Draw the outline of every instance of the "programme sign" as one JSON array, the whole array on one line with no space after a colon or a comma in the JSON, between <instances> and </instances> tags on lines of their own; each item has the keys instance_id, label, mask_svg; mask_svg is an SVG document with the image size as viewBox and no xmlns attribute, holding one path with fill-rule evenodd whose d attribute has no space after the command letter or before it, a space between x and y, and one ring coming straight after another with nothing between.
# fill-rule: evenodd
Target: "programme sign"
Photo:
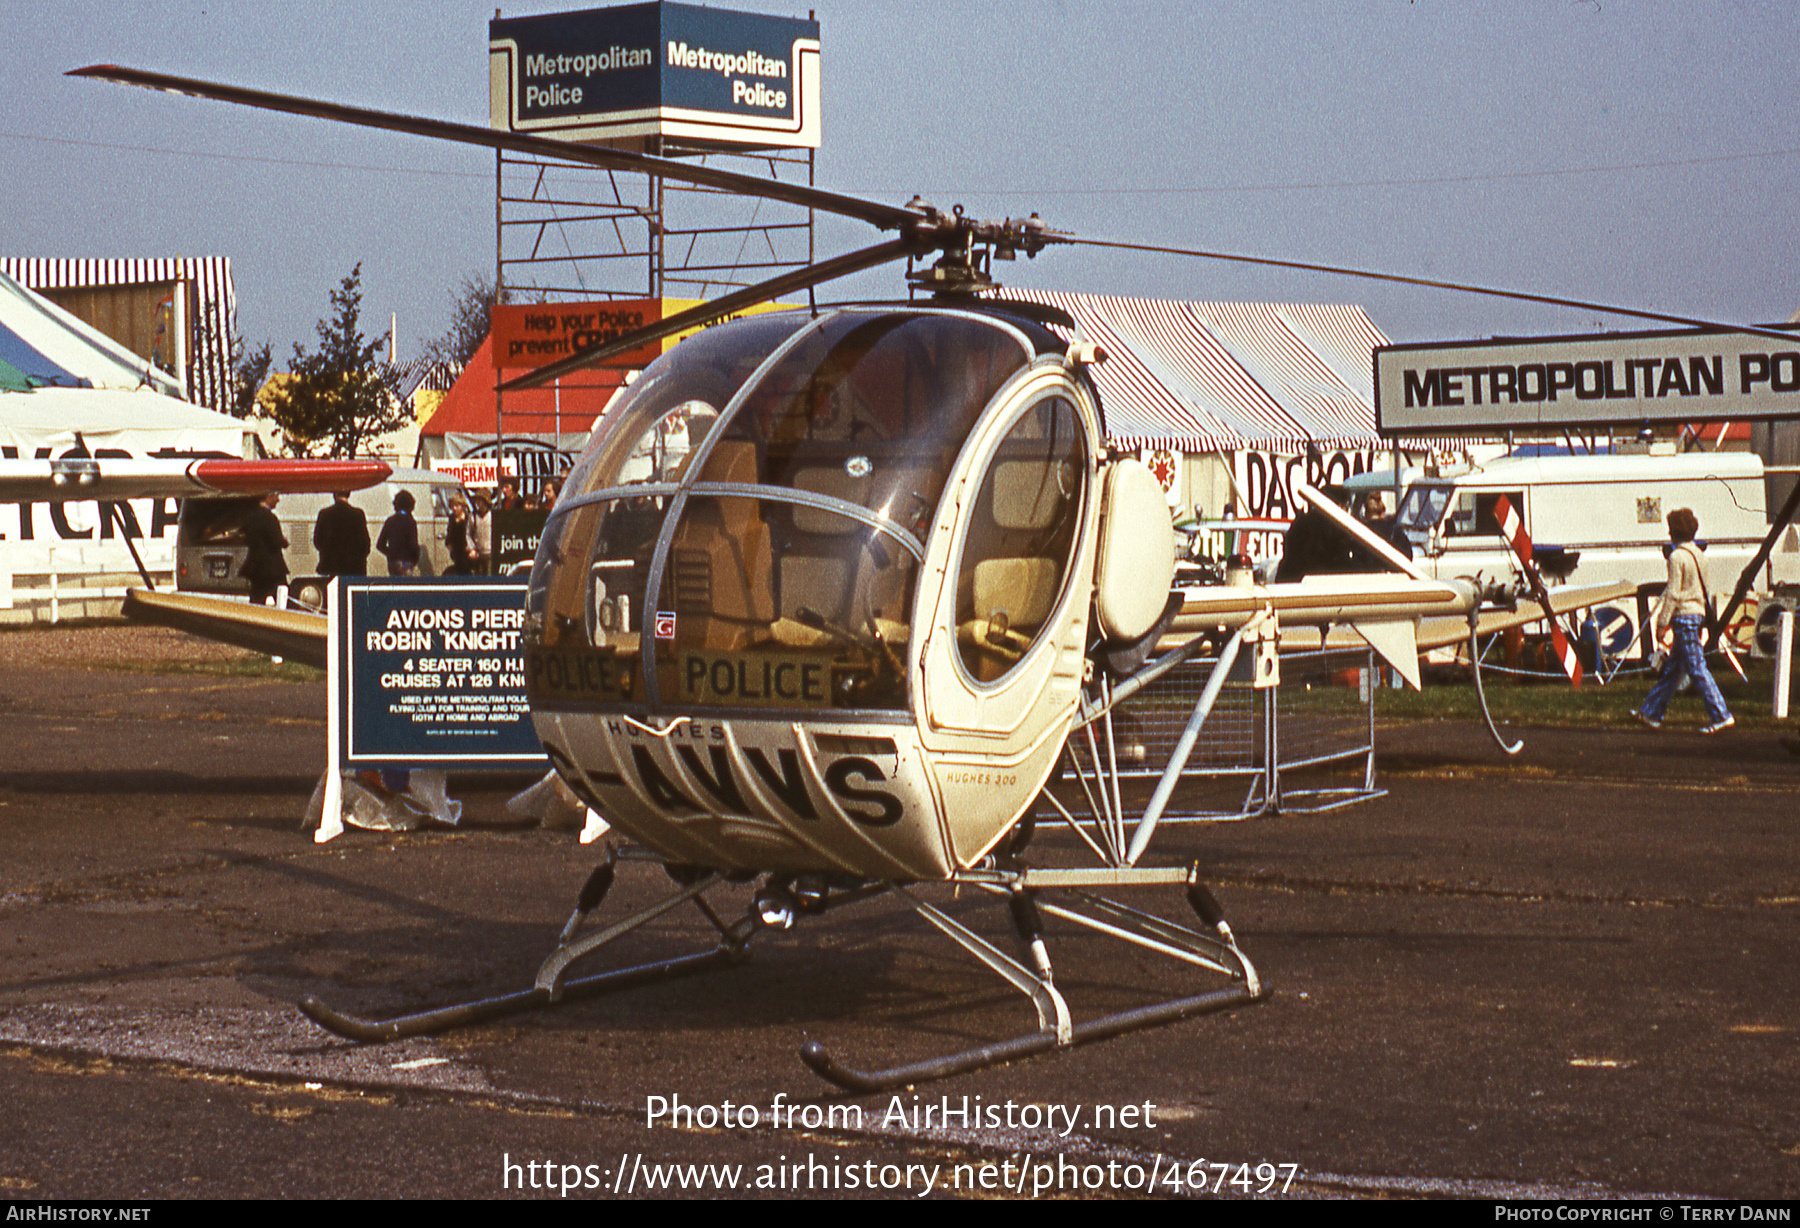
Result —
<instances>
[{"instance_id":1,"label":"programme sign","mask_svg":"<svg viewBox=\"0 0 1800 1228\"><path fill-rule=\"evenodd\" d=\"M548 762L531 724L525 688L523 634L525 583L521 580L474 577L341 577L330 609L332 712L329 719L337 763L345 770L379 767L450 770L532 769Z\"/></svg>"},{"instance_id":2,"label":"programme sign","mask_svg":"<svg viewBox=\"0 0 1800 1228\"><path fill-rule=\"evenodd\" d=\"M1790 346L1772 338L1712 330L1667 331L1379 347L1374 352L1375 398L1378 429L1385 435L1483 434L1618 425L1800 417L1800 333Z\"/></svg>"},{"instance_id":3,"label":"programme sign","mask_svg":"<svg viewBox=\"0 0 1800 1228\"><path fill-rule=\"evenodd\" d=\"M670 3L653 3L490 21L490 127L581 142L632 142L655 136L768 148L816 148L820 143L818 22Z\"/></svg>"},{"instance_id":4,"label":"programme sign","mask_svg":"<svg viewBox=\"0 0 1800 1228\"><path fill-rule=\"evenodd\" d=\"M498 461L493 457L470 459L433 459L430 463L433 471L453 476L466 487L497 487L500 474ZM513 457L507 457L504 471L507 476L516 476L516 464Z\"/></svg>"}]
</instances>

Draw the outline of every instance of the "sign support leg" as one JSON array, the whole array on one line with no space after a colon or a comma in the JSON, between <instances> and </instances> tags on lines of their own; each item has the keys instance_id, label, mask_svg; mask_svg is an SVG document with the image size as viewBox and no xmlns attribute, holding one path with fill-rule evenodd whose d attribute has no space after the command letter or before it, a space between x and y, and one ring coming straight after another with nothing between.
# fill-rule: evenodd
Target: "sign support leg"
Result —
<instances>
[{"instance_id":1,"label":"sign support leg","mask_svg":"<svg viewBox=\"0 0 1800 1228\"><path fill-rule=\"evenodd\" d=\"M342 585L339 577L333 577L327 587L327 762L320 824L314 835L315 843L323 844L341 834L344 829L341 767L343 655L340 621L342 614Z\"/></svg>"}]
</instances>

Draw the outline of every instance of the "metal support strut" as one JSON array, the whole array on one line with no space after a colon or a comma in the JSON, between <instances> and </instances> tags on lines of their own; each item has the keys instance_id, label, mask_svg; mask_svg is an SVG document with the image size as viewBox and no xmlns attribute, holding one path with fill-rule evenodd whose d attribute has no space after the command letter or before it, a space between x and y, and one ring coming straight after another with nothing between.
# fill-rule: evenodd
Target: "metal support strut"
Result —
<instances>
[{"instance_id":1,"label":"metal support strut","mask_svg":"<svg viewBox=\"0 0 1800 1228\"><path fill-rule=\"evenodd\" d=\"M701 895L721 882L725 875L711 871L673 894L611 926L576 936L586 915L601 902L612 883L615 864L610 857L589 878L555 948L541 964L532 989L384 1020L370 1020L339 1012L311 994L298 1004L308 1017L331 1032L357 1041L378 1042L434 1033L636 986L693 974L746 959L748 943L761 926L752 912L730 926L723 924ZM578 958L691 900L720 935L718 946L706 951L573 980L565 979L568 966Z\"/></svg>"},{"instance_id":2,"label":"metal support strut","mask_svg":"<svg viewBox=\"0 0 1800 1228\"><path fill-rule=\"evenodd\" d=\"M925 1082L1264 1000L1268 992L1248 959L1239 950L1217 902L1192 869L1187 874L1188 902L1213 933L1199 932L1080 889L1067 892L1082 908L1039 901L1031 871L967 876L967 884L1007 898L1016 931L1036 968L1029 968L1002 953L956 921L897 886L889 888L928 921L1032 998L1040 1023L1036 1032L885 1070L863 1070L840 1064L820 1042L807 1042L800 1057L818 1075L848 1092L867 1093ZM1041 911L1168 957L1232 977L1240 983L1231 987L1114 1013L1073 1026L1065 1001L1053 982L1053 972L1038 921ZM1168 871L1119 868L1110 875L1118 885L1130 885L1135 876L1145 885L1168 882Z\"/></svg>"}]
</instances>

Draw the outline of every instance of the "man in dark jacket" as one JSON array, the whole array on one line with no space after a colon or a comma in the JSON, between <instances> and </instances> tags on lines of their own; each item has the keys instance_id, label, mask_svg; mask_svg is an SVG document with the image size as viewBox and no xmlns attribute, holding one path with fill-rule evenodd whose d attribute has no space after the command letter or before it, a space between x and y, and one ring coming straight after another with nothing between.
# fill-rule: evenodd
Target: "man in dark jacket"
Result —
<instances>
[{"instance_id":1,"label":"man in dark jacket","mask_svg":"<svg viewBox=\"0 0 1800 1228\"><path fill-rule=\"evenodd\" d=\"M1334 521L1316 508L1309 506L1295 517L1284 537L1282 556L1273 579L1279 583L1293 582L1313 574L1341 574L1362 570L1357 566L1351 540ZM1340 487L1328 487L1321 493L1341 505L1344 493Z\"/></svg>"},{"instance_id":2,"label":"man in dark jacket","mask_svg":"<svg viewBox=\"0 0 1800 1228\"><path fill-rule=\"evenodd\" d=\"M389 575L412 575L417 573L420 556L420 548L417 525L412 515L415 504L413 494L401 489L394 498L395 513L385 521L375 547L387 559Z\"/></svg>"},{"instance_id":3,"label":"man in dark jacket","mask_svg":"<svg viewBox=\"0 0 1800 1228\"><path fill-rule=\"evenodd\" d=\"M253 604L269 604L289 575L283 552L288 544L274 510L279 501L279 495L271 492L250 514L244 525L247 553L239 575L250 582L250 598Z\"/></svg>"},{"instance_id":4,"label":"man in dark jacket","mask_svg":"<svg viewBox=\"0 0 1800 1228\"><path fill-rule=\"evenodd\" d=\"M330 503L318 514L313 532L313 544L318 556L318 573L327 577L339 575L357 576L366 575L370 541L366 517L363 511L352 504L347 493L337 492Z\"/></svg>"}]
</instances>

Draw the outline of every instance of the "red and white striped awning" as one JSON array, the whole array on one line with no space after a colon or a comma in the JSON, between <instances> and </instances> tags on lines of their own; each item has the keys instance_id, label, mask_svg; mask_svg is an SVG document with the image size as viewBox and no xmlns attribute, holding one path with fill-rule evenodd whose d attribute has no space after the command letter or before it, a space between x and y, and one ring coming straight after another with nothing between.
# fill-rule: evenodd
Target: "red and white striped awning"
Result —
<instances>
[{"instance_id":1,"label":"red and white striped awning","mask_svg":"<svg viewBox=\"0 0 1800 1228\"><path fill-rule=\"evenodd\" d=\"M1189 302L1003 288L999 297L1042 302L1061 308L1076 320L1082 336L1105 349L1109 359L1092 370L1105 408L1109 442L1123 448L1165 448L1193 452L1250 448L1301 453L1311 447L1338 449L1381 446L1373 408L1372 349L1389 342L1360 307L1352 305Z\"/></svg>"},{"instance_id":2,"label":"red and white striped awning","mask_svg":"<svg viewBox=\"0 0 1800 1228\"><path fill-rule=\"evenodd\" d=\"M187 397L194 402L222 412L230 409L234 391L232 350L236 335L236 298L229 257L190 257L137 259L17 258L0 257L0 270L34 291L156 283L183 280L195 283L195 301L192 305L194 356L187 372Z\"/></svg>"}]
</instances>

